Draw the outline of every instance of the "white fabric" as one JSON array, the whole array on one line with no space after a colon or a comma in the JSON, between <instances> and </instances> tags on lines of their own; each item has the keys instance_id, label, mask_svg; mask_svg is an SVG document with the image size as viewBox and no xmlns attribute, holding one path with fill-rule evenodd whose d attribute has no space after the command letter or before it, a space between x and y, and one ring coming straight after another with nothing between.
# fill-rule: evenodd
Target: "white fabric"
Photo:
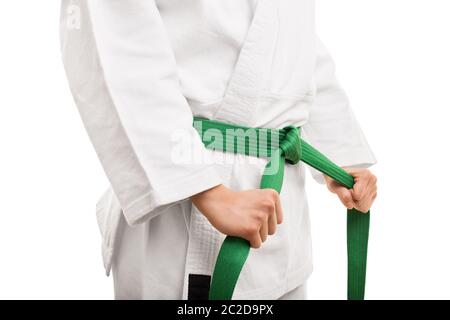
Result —
<instances>
[{"instance_id":1,"label":"white fabric","mask_svg":"<svg viewBox=\"0 0 450 320\"><path fill-rule=\"evenodd\" d=\"M214 163L217 153L205 149L192 126L192 114L244 125L279 128L289 125L303 126L303 132L311 143L341 165L367 165L376 162L350 109L347 98L335 79L332 60L314 33L314 0L245 0L233 1L211 0L62 0L61 37L63 58L71 89L82 118L112 187L97 204L97 215L103 238L103 258L108 275L114 260L116 296L152 299L165 298L187 298L187 274L211 274L217 253L224 236L216 231L188 199L192 195L222 183L235 190L257 188L265 160L233 155L229 164ZM304 168L299 166L286 166L285 181L281 195L286 220L260 250L252 250L235 290L235 298L277 298L303 283L312 270L309 218L304 189ZM182 151L197 155L204 161L179 161L172 151L178 146L180 133L189 138ZM74 23L78 13L79 24Z\"/></svg>"},{"instance_id":2,"label":"white fabric","mask_svg":"<svg viewBox=\"0 0 450 320\"><path fill-rule=\"evenodd\" d=\"M301 285L285 294L279 298L277 299L280 300L306 300L307 298L307 282L306 282Z\"/></svg>"}]
</instances>

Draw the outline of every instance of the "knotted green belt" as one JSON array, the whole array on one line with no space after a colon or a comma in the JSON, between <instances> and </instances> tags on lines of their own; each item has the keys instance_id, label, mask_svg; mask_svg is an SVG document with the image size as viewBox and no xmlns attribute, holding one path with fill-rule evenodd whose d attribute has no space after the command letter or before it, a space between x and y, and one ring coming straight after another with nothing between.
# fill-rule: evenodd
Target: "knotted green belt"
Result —
<instances>
[{"instance_id":1,"label":"knotted green belt","mask_svg":"<svg viewBox=\"0 0 450 320\"><path fill-rule=\"evenodd\" d=\"M195 117L194 125L207 148L211 149L260 157L266 157L270 160L267 164L260 183L260 188L273 188L279 193L282 187L285 162L293 165L302 161L350 189L354 186L353 177L322 154L300 138L300 129L290 126L282 129L251 128ZM348 211L347 222L348 286L347 293L349 300L364 300L368 238L369 233L370 213L365 214L353 209ZM250 251L250 245L248 241L235 237L227 236L224 241L219 252L212 277L209 298L213 300L230 300L240 273Z\"/></svg>"}]
</instances>

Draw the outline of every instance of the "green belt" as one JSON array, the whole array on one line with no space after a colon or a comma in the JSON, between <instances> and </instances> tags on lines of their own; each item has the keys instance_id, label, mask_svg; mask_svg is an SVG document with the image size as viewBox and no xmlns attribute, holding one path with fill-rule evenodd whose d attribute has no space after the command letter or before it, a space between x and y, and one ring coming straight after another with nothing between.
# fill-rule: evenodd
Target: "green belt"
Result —
<instances>
[{"instance_id":1,"label":"green belt","mask_svg":"<svg viewBox=\"0 0 450 320\"><path fill-rule=\"evenodd\" d=\"M285 162L293 165L301 161L323 173L349 189L353 188L354 182L353 177L322 154L300 138L300 129L290 126L282 129L251 128L195 117L194 125L207 148L211 149L260 157L265 157L269 159L260 182L260 188L271 188L280 193L283 181ZM347 295L349 300L364 300L367 252L370 218L370 212L364 214L354 209L350 209L347 216L347 244L348 266ZM209 298L213 300L230 300L240 273L250 251L250 245L248 241L240 238L227 236L224 241L219 252L212 277Z\"/></svg>"}]
</instances>

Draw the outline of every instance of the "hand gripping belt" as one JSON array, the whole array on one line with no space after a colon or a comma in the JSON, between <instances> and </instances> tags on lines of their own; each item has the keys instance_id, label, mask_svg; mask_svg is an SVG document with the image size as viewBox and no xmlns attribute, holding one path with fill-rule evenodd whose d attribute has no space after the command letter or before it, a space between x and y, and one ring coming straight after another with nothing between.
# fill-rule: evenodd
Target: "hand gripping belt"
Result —
<instances>
[{"instance_id":1,"label":"hand gripping belt","mask_svg":"<svg viewBox=\"0 0 450 320\"><path fill-rule=\"evenodd\" d=\"M195 117L194 125L207 148L259 157L265 157L269 159L260 182L260 188L271 188L280 193L283 182L285 162L294 165L301 161L323 173L349 189L353 188L354 182L353 177L322 154L300 138L300 129L292 126L281 129L251 128ZM370 218L370 212L364 214L352 208L347 214L347 251L348 259L347 296L349 300L364 300L367 253ZM234 289L241 271L250 251L250 245L248 241L240 238L227 236L224 241L219 252L212 277L209 295L209 300L228 300L232 299ZM248 132L252 130L257 142L244 138L237 138L236 132ZM213 139L218 135L222 137L222 141Z\"/></svg>"}]
</instances>

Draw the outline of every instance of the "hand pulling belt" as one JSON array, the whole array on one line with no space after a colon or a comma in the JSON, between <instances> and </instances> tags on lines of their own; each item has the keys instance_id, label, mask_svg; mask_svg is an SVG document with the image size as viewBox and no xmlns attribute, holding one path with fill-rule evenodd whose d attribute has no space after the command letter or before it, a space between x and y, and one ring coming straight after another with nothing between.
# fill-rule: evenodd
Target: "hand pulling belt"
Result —
<instances>
[{"instance_id":1,"label":"hand pulling belt","mask_svg":"<svg viewBox=\"0 0 450 320\"><path fill-rule=\"evenodd\" d=\"M353 177L322 154L300 138L300 129L292 126L280 129L252 128L194 117L194 127L198 132L206 148L258 157L265 157L269 159L260 182L260 189L271 188L280 193L283 182L285 162L294 165L302 161L338 182L350 190L354 186L354 181ZM349 300L364 300L367 253L370 218L370 212L364 214L352 208L347 214L347 254L348 258L347 283L347 296ZM248 241L240 238L227 236L224 241L219 252L212 277L209 295L209 300L230 300L242 269L250 250L250 245Z\"/></svg>"}]
</instances>

